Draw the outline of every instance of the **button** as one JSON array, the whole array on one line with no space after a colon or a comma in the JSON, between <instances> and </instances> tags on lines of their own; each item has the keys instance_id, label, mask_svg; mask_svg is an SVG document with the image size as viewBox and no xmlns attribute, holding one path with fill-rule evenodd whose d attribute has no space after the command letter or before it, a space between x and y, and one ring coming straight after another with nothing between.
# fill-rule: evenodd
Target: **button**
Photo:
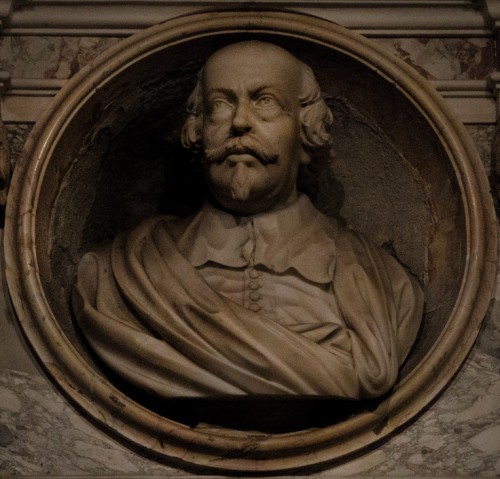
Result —
<instances>
[{"instance_id":1,"label":"button","mask_svg":"<svg viewBox=\"0 0 500 479\"><path fill-rule=\"evenodd\" d=\"M259 300L261 297L259 293L255 291L251 291L249 295L250 300L255 301Z\"/></svg>"},{"instance_id":2,"label":"button","mask_svg":"<svg viewBox=\"0 0 500 479\"><path fill-rule=\"evenodd\" d=\"M256 281L250 281L249 286L250 289L255 290L259 289L260 288L260 284Z\"/></svg>"},{"instance_id":3,"label":"button","mask_svg":"<svg viewBox=\"0 0 500 479\"><path fill-rule=\"evenodd\" d=\"M260 305L259 305L255 303L250 303L249 308L251 311L256 312L260 310L261 309Z\"/></svg>"},{"instance_id":4,"label":"button","mask_svg":"<svg viewBox=\"0 0 500 479\"><path fill-rule=\"evenodd\" d=\"M260 275L260 274L257 270L253 269L252 268L249 272L249 274L250 278L255 279L259 277Z\"/></svg>"}]
</instances>

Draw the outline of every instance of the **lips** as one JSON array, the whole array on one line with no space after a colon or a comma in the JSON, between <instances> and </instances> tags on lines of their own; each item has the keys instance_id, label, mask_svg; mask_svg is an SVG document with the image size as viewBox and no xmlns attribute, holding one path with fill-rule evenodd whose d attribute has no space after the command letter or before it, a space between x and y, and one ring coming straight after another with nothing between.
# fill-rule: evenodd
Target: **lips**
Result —
<instances>
[{"instance_id":1,"label":"lips","mask_svg":"<svg viewBox=\"0 0 500 479\"><path fill-rule=\"evenodd\" d=\"M235 153L231 153L222 161L230 161L234 163L239 163L250 164L259 160L256 156L255 152L233 152Z\"/></svg>"},{"instance_id":2,"label":"lips","mask_svg":"<svg viewBox=\"0 0 500 479\"><path fill-rule=\"evenodd\" d=\"M229 160L237 162L249 162L257 160L261 162L260 156L258 152L253 149L249 147L234 147L236 148L231 148L226 152L225 157L220 159L217 163L219 164L226 160Z\"/></svg>"}]
</instances>

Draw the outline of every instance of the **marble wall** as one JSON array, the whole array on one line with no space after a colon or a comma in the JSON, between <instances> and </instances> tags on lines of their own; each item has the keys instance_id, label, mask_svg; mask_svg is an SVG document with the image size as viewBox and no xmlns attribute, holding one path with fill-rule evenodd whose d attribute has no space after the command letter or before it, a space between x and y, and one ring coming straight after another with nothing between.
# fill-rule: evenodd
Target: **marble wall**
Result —
<instances>
[{"instance_id":1,"label":"marble wall","mask_svg":"<svg viewBox=\"0 0 500 479\"><path fill-rule=\"evenodd\" d=\"M69 78L110 46L118 42L120 38L112 37L87 37L5 36L0 38L0 69L9 72L12 78L49 79L56 79L65 80Z\"/></svg>"},{"instance_id":2,"label":"marble wall","mask_svg":"<svg viewBox=\"0 0 500 479\"><path fill-rule=\"evenodd\" d=\"M194 474L145 457L105 434L84 419L58 392L34 361L18 330L5 288L0 303L0 333L3 345L0 350L0 475L109 475L186 476ZM315 474L320 476L415 477L500 476L500 277L499 273L494 297L478 341L461 371L437 401L400 433L371 451L342 464L335 464ZM66 80L106 49L120 41L119 37L71 36L4 35L0 40L0 69L19 79ZM374 39L410 65L429 80L484 80L497 69L497 42L492 38L427 38L387 37ZM491 178L493 142L496 126L495 122L476 124L468 123L467 128L479 151L486 172ZM31 121L17 121L7 123L12 165L18 161L28 134L34 125Z\"/></svg>"},{"instance_id":3,"label":"marble wall","mask_svg":"<svg viewBox=\"0 0 500 479\"><path fill-rule=\"evenodd\" d=\"M496 42L489 38L384 38L376 39L378 43L389 49L398 57L402 59L429 80L470 80L486 78L496 67Z\"/></svg>"}]
</instances>

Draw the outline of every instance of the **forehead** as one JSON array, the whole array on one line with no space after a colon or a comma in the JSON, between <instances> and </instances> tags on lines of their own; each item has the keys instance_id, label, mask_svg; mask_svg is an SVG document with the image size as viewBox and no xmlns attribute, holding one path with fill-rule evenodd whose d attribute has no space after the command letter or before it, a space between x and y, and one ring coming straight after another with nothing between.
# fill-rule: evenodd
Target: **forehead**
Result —
<instances>
[{"instance_id":1,"label":"forehead","mask_svg":"<svg viewBox=\"0 0 500 479\"><path fill-rule=\"evenodd\" d=\"M298 60L287 52L278 47L269 44L252 43L248 44L236 44L216 52L206 63L203 74L203 82L205 91L215 89L228 89L235 90L241 88L249 89L269 86L288 91L295 95L298 89L300 81L300 70Z\"/></svg>"}]
</instances>

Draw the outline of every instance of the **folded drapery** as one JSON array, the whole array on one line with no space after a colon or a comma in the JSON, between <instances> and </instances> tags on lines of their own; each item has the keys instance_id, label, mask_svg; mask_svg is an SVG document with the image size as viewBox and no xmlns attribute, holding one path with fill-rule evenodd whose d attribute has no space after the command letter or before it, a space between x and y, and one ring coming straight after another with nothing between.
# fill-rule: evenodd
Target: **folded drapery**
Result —
<instances>
[{"instance_id":1,"label":"folded drapery","mask_svg":"<svg viewBox=\"0 0 500 479\"><path fill-rule=\"evenodd\" d=\"M421 289L392 257L363 238L339 227L335 247L336 255L332 286L345 326L325 316L325 321L312 323L305 317L304 322L286 327L247 309L213 290L181 253L169 233L169 217L156 217L145 221L131 233L122 233L112 243L84 256L79 266L77 283L74 294L74 308L78 323L93 349L106 364L124 378L139 387L161 397L206 397L233 395L316 395L346 398L377 397L390 389L397 379L398 369L413 344L421 321L423 302Z\"/></svg>"}]
</instances>

